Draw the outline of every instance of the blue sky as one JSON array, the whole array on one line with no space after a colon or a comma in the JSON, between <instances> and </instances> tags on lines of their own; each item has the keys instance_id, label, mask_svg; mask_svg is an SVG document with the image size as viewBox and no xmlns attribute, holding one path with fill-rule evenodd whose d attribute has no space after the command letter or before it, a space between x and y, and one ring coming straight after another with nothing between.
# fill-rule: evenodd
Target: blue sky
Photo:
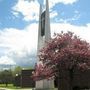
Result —
<instances>
[{"instance_id":1,"label":"blue sky","mask_svg":"<svg viewBox=\"0 0 90 90\"><path fill-rule=\"evenodd\" d=\"M12 65L14 64L21 65L26 66L24 65L29 65L33 64L36 59L37 40L38 25L39 11L39 5L42 4L44 10L45 6L45 0L0 0L0 65L4 64L8 64ZM54 32L58 33L62 31L63 30L64 32L68 31L68 30L73 32L78 35L82 38L88 41L90 41L90 34L89 36L90 30L89 32L90 28L90 0L48 0L49 2L50 20L51 31L52 37Z\"/></svg>"}]
</instances>

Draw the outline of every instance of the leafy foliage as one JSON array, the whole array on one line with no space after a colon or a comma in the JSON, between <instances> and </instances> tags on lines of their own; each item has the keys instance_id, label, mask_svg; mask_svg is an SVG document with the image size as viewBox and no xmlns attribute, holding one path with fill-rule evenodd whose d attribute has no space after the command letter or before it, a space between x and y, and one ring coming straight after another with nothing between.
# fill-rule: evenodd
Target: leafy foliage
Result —
<instances>
[{"instance_id":1,"label":"leafy foliage","mask_svg":"<svg viewBox=\"0 0 90 90\"><path fill-rule=\"evenodd\" d=\"M13 82L13 78L11 70L2 70L4 71L0 71L0 83L5 84L6 84L6 86L11 83Z\"/></svg>"},{"instance_id":2,"label":"leafy foliage","mask_svg":"<svg viewBox=\"0 0 90 90\"><path fill-rule=\"evenodd\" d=\"M17 65L13 71L12 72L14 78L16 75L16 74L20 75L21 73L22 67L18 66Z\"/></svg>"},{"instance_id":3,"label":"leafy foliage","mask_svg":"<svg viewBox=\"0 0 90 90\"><path fill-rule=\"evenodd\" d=\"M83 40L77 36L73 34L75 33L69 32L65 33L61 32L60 34L55 34L54 38L53 38L47 43L45 47L44 46L40 52L39 58L41 63L42 61L42 64L36 65L36 69L34 73L33 71L33 78L36 80L45 78L49 78L53 77L57 75L58 77L58 73L60 69L67 70L72 70L76 68L81 70L85 70L89 69L90 65L90 47L89 43L88 43L84 40Z\"/></svg>"}]
</instances>

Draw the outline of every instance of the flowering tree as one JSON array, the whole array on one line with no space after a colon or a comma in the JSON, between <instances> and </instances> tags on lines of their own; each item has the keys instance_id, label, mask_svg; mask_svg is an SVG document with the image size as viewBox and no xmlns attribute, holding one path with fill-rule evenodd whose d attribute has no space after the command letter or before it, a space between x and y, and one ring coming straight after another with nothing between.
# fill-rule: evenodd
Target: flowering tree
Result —
<instances>
[{"instance_id":1,"label":"flowering tree","mask_svg":"<svg viewBox=\"0 0 90 90\"><path fill-rule=\"evenodd\" d=\"M41 70L42 70L40 73L40 71L36 69L34 73L34 76L35 74L37 78L36 72L38 72L38 76L39 74L41 78L42 76L42 80L44 76L44 78L49 78L57 76L60 76L61 73L59 72L62 70L69 70L71 75L72 75L73 70L76 68L84 71L85 70L89 69L90 63L90 47L89 43L88 43L85 41L81 39L77 36L70 32L65 33L61 32L60 34L55 34L54 38L53 38L47 43L45 47L44 46L40 52L39 58L41 62L42 60L43 66Z\"/></svg>"}]
</instances>

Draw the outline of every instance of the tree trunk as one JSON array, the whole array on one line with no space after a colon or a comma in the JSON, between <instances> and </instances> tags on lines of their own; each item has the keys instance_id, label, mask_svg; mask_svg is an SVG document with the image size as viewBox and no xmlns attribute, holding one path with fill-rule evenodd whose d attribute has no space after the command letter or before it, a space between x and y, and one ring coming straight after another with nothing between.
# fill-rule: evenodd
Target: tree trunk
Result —
<instances>
[{"instance_id":1,"label":"tree trunk","mask_svg":"<svg viewBox=\"0 0 90 90\"><path fill-rule=\"evenodd\" d=\"M71 90L73 89L69 86L71 85L69 72L68 70L62 70L59 72L58 83L58 90Z\"/></svg>"},{"instance_id":2,"label":"tree trunk","mask_svg":"<svg viewBox=\"0 0 90 90\"><path fill-rule=\"evenodd\" d=\"M70 83L69 87L70 85L70 90L73 90L73 69L72 69L70 70L69 71L69 85Z\"/></svg>"}]
</instances>

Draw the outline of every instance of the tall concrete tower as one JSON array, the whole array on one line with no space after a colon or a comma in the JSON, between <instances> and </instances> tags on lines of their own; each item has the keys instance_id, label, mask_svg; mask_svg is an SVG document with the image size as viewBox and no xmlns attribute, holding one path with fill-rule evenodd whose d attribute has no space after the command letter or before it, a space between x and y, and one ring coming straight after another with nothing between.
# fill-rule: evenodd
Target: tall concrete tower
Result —
<instances>
[{"instance_id":1,"label":"tall concrete tower","mask_svg":"<svg viewBox=\"0 0 90 90\"><path fill-rule=\"evenodd\" d=\"M44 11L43 12L42 8L40 4L40 11L39 18L39 22L38 35L38 43L37 50L37 54L39 54L39 50L43 47L44 47L45 43L49 41L51 37L50 26L50 22L49 11L49 7L48 0L46 0L46 7ZM52 90L50 89L54 88L54 81L52 80L43 79L45 80L36 81L36 89L38 90L38 89L42 90L45 89L43 90L47 89L45 90L49 89ZM37 56L37 58L39 64L39 59Z\"/></svg>"},{"instance_id":2,"label":"tall concrete tower","mask_svg":"<svg viewBox=\"0 0 90 90\"><path fill-rule=\"evenodd\" d=\"M49 11L49 9L48 0L46 0L46 8L43 12L41 5L40 6L40 10L39 19L39 23L38 36L38 42L37 53L38 53L40 49L44 46L46 41L49 41L50 37L51 39L50 25Z\"/></svg>"}]
</instances>

